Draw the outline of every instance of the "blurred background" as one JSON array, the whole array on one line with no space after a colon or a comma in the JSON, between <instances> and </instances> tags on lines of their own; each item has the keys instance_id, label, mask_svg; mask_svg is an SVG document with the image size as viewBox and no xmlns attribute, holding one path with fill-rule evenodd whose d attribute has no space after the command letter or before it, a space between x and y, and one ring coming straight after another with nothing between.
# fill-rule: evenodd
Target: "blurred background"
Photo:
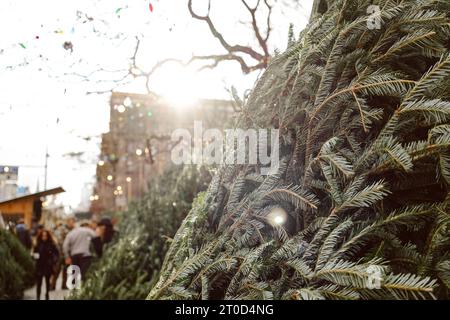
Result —
<instances>
[{"instance_id":1,"label":"blurred background","mask_svg":"<svg viewBox=\"0 0 450 320\"><path fill-rule=\"evenodd\" d=\"M0 45L0 202L32 195L20 202L31 203L31 217L42 210L57 212L57 215L114 210L126 207L127 203L145 192L147 179L162 171L167 157L161 150L168 146L164 136L178 126L189 126L198 117L216 128L219 124L209 120L230 116L236 109L235 100L243 99L272 56L286 48L289 36L296 35L306 25L312 6L312 0L233 1L177 0L100 0L56 1L6 0L0 2L0 27L3 31ZM9 209L0 206L0 211L18 211L8 202Z\"/></svg>"}]
</instances>

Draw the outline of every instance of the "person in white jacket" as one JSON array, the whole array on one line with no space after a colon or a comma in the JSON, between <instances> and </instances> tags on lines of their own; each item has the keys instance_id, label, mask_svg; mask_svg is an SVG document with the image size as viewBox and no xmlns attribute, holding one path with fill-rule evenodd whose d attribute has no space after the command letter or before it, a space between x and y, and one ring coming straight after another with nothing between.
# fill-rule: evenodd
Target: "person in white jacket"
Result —
<instances>
[{"instance_id":1,"label":"person in white jacket","mask_svg":"<svg viewBox=\"0 0 450 320\"><path fill-rule=\"evenodd\" d=\"M63 244L63 251L65 259L65 263L68 265L76 265L80 268L81 276L83 279L92 261L93 255L91 251L91 243L95 249L99 245L95 243L100 242L101 230L97 228L96 232L89 227L89 223L85 222L79 227L74 229L67 234Z\"/></svg>"}]
</instances>

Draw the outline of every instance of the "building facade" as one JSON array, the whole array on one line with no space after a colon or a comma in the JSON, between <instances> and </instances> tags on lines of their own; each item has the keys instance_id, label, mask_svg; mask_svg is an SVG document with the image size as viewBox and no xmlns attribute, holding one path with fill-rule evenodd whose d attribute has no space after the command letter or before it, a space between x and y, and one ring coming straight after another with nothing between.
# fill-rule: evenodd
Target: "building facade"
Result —
<instances>
[{"instance_id":1,"label":"building facade","mask_svg":"<svg viewBox=\"0 0 450 320\"><path fill-rule=\"evenodd\" d=\"M232 102L223 100L201 100L192 105L181 108L172 107L163 99L157 96L125 93L113 93L110 102L110 119L109 132L102 135L101 149L96 171L96 181L91 198L91 213L98 214L103 212L120 210L126 208L129 201L142 197L148 189L148 184L151 177L161 174L171 159L171 147L173 143L170 138L173 130L180 128L192 130L194 126L194 121L202 121L205 128L223 128L225 124L233 115Z\"/></svg>"},{"instance_id":2,"label":"building facade","mask_svg":"<svg viewBox=\"0 0 450 320\"><path fill-rule=\"evenodd\" d=\"M18 174L19 168L16 166L0 166L0 201L2 201L14 198L17 196L18 183Z\"/></svg>"}]
</instances>

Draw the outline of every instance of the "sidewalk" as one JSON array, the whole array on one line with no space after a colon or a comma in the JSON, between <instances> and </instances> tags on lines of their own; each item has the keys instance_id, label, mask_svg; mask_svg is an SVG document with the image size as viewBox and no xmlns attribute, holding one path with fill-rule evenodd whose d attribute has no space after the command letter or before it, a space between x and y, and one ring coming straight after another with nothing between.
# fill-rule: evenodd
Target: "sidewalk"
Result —
<instances>
[{"instance_id":1,"label":"sidewalk","mask_svg":"<svg viewBox=\"0 0 450 320\"><path fill-rule=\"evenodd\" d=\"M70 290L61 290L62 278L61 273L60 276L57 280L56 286L56 290L52 291L49 292L49 296L50 300L63 300L70 294ZM25 291L23 300L36 300L36 286L33 286L33 287ZM41 300L45 299L45 285L43 282L41 292Z\"/></svg>"}]
</instances>

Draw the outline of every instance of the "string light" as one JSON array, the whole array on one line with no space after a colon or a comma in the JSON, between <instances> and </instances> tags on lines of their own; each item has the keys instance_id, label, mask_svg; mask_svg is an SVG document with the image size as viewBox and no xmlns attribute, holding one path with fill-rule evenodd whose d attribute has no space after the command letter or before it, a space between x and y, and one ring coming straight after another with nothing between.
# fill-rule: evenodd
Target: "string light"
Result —
<instances>
[{"instance_id":1,"label":"string light","mask_svg":"<svg viewBox=\"0 0 450 320\"><path fill-rule=\"evenodd\" d=\"M127 177L126 180L128 183L132 181L132 178L131 177Z\"/></svg>"},{"instance_id":2,"label":"string light","mask_svg":"<svg viewBox=\"0 0 450 320\"><path fill-rule=\"evenodd\" d=\"M279 225L283 224L285 220L284 219L282 216L277 216L274 218L274 222Z\"/></svg>"},{"instance_id":3,"label":"string light","mask_svg":"<svg viewBox=\"0 0 450 320\"><path fill-rule=\"evenodd\" d=\"M120 105L117 107L117 111L120 113L122 113L126 111L126 107L124 105Z\"/></svg>"},{"instance_id":4,"label":"string light","mask_svg":"<svg viewBox=\"0 0 450 320\"><path fill-rule=\"evenodd\" d=\"M113 180L113 176L112 175L108 175L107 178L108 181L112 181Z\"/></svg>"},{"instance_id":5,"label":"string light","mask_svg":"<svg viewBox=\"0 0 450 320\"><path fill-rule=\"evenodd\" d=\"M283 208L279 207L275 207L277 208L273 208L269 214L268 213L267 218L270 224L274 226L279 226L283 225L286 221L287 219L287 215L286 211Z\"/></svg>"},{"instance_id":6,"label":"string light","mask_svg":"<svg viewBox=\"0 0 450 320\"><path fill-rule=\"evenodd\" d=\"M102 166L106 163L102 160L100 160L99 162L98 160L98 165L101 166Z\"/></svg>"},{"instance_id":7,"label":"string light","mask_svg":"<svg viewBox=\"0 0 450 320\"><path fill-rule=\"evenodd\" d=\"M122 187L121 186L117 186L117 190L120 191L122 190Z\"/></svg>"},{"instance_id":8,"label":"string light","mask_svg":"<svg viewBox=\"0 0 450 320\"><path fill-rule=\"evenodd\" d=\"M126 97L123 103L124 106L126 107L130 107L132 103L132 101L130 97Z\"/></svg>"},{"instance_id":9,"label":"string light","mask_svg":"<svg viewBox=\"0 0 450 320\"><path fill-rule=\"evenodd\" d=\"M136 149L136 154L137 156L141 156L143 152L142 149Z\"/></svg>"}]
</instances>

